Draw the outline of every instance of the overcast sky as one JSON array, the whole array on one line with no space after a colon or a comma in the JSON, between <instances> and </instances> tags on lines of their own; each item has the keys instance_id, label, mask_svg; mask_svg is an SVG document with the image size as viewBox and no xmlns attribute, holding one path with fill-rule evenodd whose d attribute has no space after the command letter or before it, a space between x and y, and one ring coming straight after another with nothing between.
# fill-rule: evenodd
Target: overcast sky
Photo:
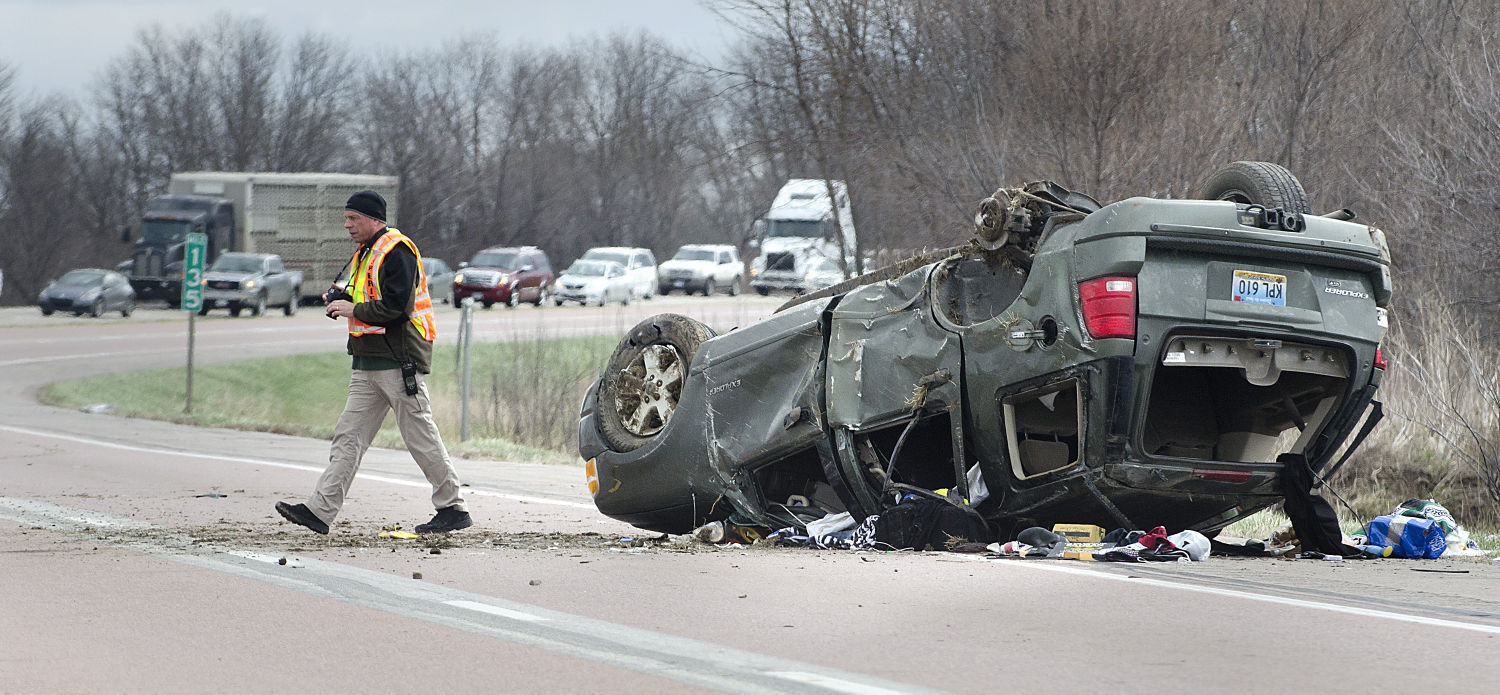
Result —
<instances>
[{"instance_id":1,"label":"overcast sky","mask_svg":"<svg viewBox=\"0 0 1500 695\"><path fill-rule=\"evenodd\" d=\"M352 46L379 43L396 48L425 49L461 36L492 35L503 45L561 46L572 39L644 28L679 47L710 59L721 57L720 47L733 36L728 27L696 0L203 0L0 0L0 62L14 68L21 93L85 96L92 80L133 42L139 30L156 23L170 29L205 25L219 12L228 11L235 17L263 17L284 40L308 31L348 37Z\"/></svg>"}]
</instances>

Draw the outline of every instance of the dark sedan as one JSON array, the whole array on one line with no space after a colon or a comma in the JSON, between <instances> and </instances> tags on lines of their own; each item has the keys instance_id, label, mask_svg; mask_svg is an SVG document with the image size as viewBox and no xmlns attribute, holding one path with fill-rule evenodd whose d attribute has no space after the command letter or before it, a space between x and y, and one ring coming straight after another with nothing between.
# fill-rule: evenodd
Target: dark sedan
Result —
<instances>
[{"instance_id":1,"label":"dark sedan","mask_svg":"<svg viewBox=\"0 0 1500 695\"><path fill-rule=\"evenodd\" d=\"M125 317L129 317L135 308L136 293L125 276L110 270L92 268L72 270L48 285L39 295L38 302L41 312L46 316L58 311L71 312L79 317L86 313L96 317L110 311L118 311Z\"/></svg>"}]
</instances>

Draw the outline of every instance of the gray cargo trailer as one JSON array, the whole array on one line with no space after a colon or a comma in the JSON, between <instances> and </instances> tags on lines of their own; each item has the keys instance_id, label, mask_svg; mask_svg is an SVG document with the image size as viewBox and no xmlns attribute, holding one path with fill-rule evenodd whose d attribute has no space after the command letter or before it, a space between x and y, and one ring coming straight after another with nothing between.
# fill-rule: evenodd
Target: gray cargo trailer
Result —
<instances>
[{"instance_id":1,"label":"gray cargo trailer","mask_svg":"<svg viewBox=\"0 0 1500 695\"><path fill-rule=\"evenodd\" d=\"M231 200L234 217L233 231L224 250L276 254L281 257L287 269L303 272L302 293L310 301L327 289L350 258L354 247L343 227L342 207L350 195L360 190L374 190L387 200L388 222L397 227L399 179L393 176L329 173L184 172L171 175L168 194L180 196L203 196Z\"/></svg>"}]
</instances>

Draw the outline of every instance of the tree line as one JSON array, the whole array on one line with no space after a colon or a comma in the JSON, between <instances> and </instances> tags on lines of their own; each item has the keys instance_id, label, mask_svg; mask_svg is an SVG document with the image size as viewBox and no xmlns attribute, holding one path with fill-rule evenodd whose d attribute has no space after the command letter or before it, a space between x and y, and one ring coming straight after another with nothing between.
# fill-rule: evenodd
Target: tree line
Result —
<instances>
[{"instance_id":1,"label":"tree line","mask_svg":"<svg viewBox=\"0 0 1500 695\"><path fill-rule=\"evenodd\" d=\"M1134 195L1189 197L1202 176L1228 160L1257 159L1282 163L1301 176L1319 212L1349 206L1388 231L1401 278L1438 283L1475 314L1491 314L1500 182L1500 97L1490 36L1500 5L1471 0L1368 3L1348 0L1212 2L1196 0L999 2L978 0L711 0L711 6L737 29L738 42L713 64L703 64L650 33L604 36L556 48L510 47L473 35L424 52L383 49L367 55L328 35L280 36L263 21L227 14L185 31L146 28L103 69L86 98L24 97L13 87L17 66L0 66L0 247L6 277L4 303L28 303L45 280L73 266L112 265L127 255L118 235L176 170L341 171L401 177L400 226L421 238L425 253L460 260L488 244L535 243L563 263L595 244L643 245L667 254L686 241L748 242L754 220L786 177L846 179L863 249L951 245L965 238L975 202L1000 186L1047 177L1106 202Z\"/></svg>"},{"instance_id":2,"label":"tree line","mask_svg":"<svg viewBox=\"0 0 1500 695\"><path fill-rule=\"evenodd\" d=\"M949 246L967 239L976 202L1000 186L1047 178L1108 203L1131 196L1192 197L1203 176L1230 160L1279 162L1301 177L1317 213L1348 207L1388 233L1398 283L1387 355L1396 366L1382 391L1396 415L1341 477L1365 476L1382 490L1393 473L1414 493L1452 486L1465 513L1500 519L1500 400L1487 366L1500 359L1494 274L1500 250L1500 57L1500 4L1478 0L1240 0L704 0L737 30L735 44L713 62L694 58L651 33L616 34L551 48L506 46L472 35L423 52L384 47L367 55L328 35L279 36L264 21L229 15L181 32L148 27L102 69L87 97L23 96L14 87L17 66L0 65L0 264L6 279L0 304L30 303L46 279L75 266L111 266L128 253L118 235L178 170L337 171L400 176L399 224L431 255L460 261L489 244L538 244L562 264L594 245L648 245L661 257L685 242L747 242L776 189L789 177L845 179L863 251ZM1415 443L1465 465L1401 469Z\"/></svg>"}]
</instances>

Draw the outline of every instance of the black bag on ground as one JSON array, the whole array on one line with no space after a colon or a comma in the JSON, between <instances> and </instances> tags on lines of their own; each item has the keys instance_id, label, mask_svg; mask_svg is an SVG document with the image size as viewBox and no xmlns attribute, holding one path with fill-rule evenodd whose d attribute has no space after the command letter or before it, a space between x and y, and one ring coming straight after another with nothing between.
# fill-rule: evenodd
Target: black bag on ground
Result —
<instances>
[{"instance_id":1,"label":"black bag on ground","mask_svg":"<svg viewBox=\"0 0 1500 695\"><path fill-rule=\"evenodd\" d=\"M876 540L882 547L889 546L894 549L937 550L948 550L950 541L989 543L994 541L993 534L980 516L972 510L967 510L949 502L937 499L920 498L903 502L881 512L875 524Z\"/></svg>"},{"instance_id":2,"label":"black bag on ground","mask_svg":"<svg viewBox=\"0 0 1500 695\"><path fill-rule=\"evenodd\" d=\"M1283 510L1290 519L1303 551L1314 551L1328 555L1351 557L1361 556L1361 551L1342 542L1343 535L1334 509L1328 501L1312 493L1313 474L1304 455L1291 453L1279 455L1277 462L1283 465L1280 480L1282 493L1284 497Z\"/></svg>"}]
</instances>

